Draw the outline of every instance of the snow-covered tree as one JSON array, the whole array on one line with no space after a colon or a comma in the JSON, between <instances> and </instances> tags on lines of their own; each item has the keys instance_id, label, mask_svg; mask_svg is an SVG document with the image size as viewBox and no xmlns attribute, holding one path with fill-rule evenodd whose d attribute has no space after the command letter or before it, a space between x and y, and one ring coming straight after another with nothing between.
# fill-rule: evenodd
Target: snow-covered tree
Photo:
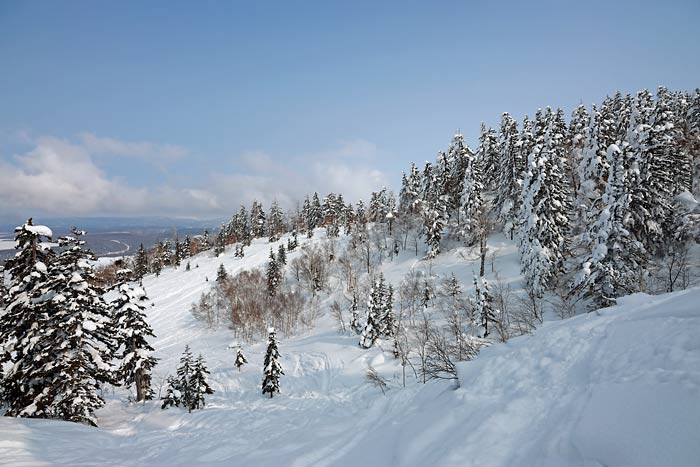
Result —
<instances>
[{"instance_id":1,"label":"snow-covered tree","mask_svg":"<svg viewBox=\"0 0 700 467\"><path fill-rule=\"evenodd\" d=\"M499 311L496 307L487 281L485 277L478 277L475 274L474 278L475 294L474 301L475 315L480 325L484 330L482 337L486 338L491 332L489 328L493 326L497 321Z\"/></svg>"},{"instance_id":2,"label":"snow-covered tree","mask_svg":"<svg viewBox=\"0 0 700 467\"><path fill-rule=\"evenodd\" d=\"M351 318L350 323L350 328L357 334L361 334L363 328L360 324L359 320L358 305L359 298L356 289L353 289L352 294L352 299L350 309Z\"/></svg>"},{"instance_id":3,"label":"snow-covered tree","mask_svg":"<svg viewBox=\"0 0 700 467\"><path fill-rule=\"evenodd\" d=\"M113 356L114 338L109 308L102 297L104 292L97 287L92 262L95 258L91 252L82 248L84 242L78 238L85 233L74 228L73 235L59 238L59 247L63 250L48 266L45 278L37 287L41 294L34 296L41 301L35 303L39 319L33 325L38 333L35 338L25 342L30 347L21 352L25 362L16 362L4 381L19 384L12 389L21 391L24 395L19 399L9 399L8 415L59 419L96 425L94 411L104 404L100 390L104 384L113 380L112 369L109 364Z\"/></svg>"},{"instance_id":4,"label":"snow-covered tree","mask_svg":"<svg viewBox=\"0 0 700 467\"><path fill-rule=\"evenodd\" d=\"M271 248L266 273L267 285L267 289L269 297L274 297L275 295L281 279L280 266Z\"/></svg>"},{"instance_id":5,"label":"snow-covered tree","mask_svg":"<svg viewBox=\"0 0 700 467\"><path fill-rule=\"evenodd\" d=\"M519 136L516 122L508 113L504 113L501 120L501 127L499 135L499 150L498 167L496 183L496 195L494 203L494 211L503 226L504 231L512 236L516 226L517 218L521 203L522 189L521 191L523 164L518 144Z\"/></svg>"},{"instance_id":6,"label":"snow-covered tree","mask_svg":"<svg viewBox=\"0 0 700 467\"><path fill-rule=\"evenodd\" d=\"M168 387L165 395L162 399L163 401L162 408L164 409L170 406L184 406L190 412L194 409L202 408L204 405L204 395L213 393L214 392L207 383L206 377L209 373L201 353L195 361L188 345L183 353L175 376L168 377Z\"/></svg>"},{"instance_id":7,"label":"snow-covered tree","mask_svg":"<svg viewBox=\"0 0 700 467\"><path fill-rule=\"evenodd\" d=\"M210 373L206 366L205 358L200 353L194 362L192 369L192 375L189 382L190 404L187 405L189 412L195 409L200 409L205 407L205 394L214 394L214 390L208 385L207 377Z\"/></svg>"},{"instance_id":8,"label":"snow-covered tree","mask_svg":"<svg viewBox=\"0 0 700 467\"><path fill-rule=\"evenodd\" d=\"M267 229L268 227L268 234L270 242L277 241L285 229L284 222L284 214L277 201L273 201L269 211L268 222Z\"/></svg>"},{"instance_id":9,"label":"snow-covered tree","mask_svg":"<svg viewBox=\"0 0 700 467\"><path fill-rule=\"evenodd\" d=\"M220 264L219 268L217 269L217 273L216 282L218 283L222 283L228 278L228 274L223 264Z\"/></svg>"},{"instance_id":10,"label":"snow-covered tree","mask_svg":"<svg viewBox=\"0 0 700 467\"><path fill-rule=\"evenodd\" d=\"M520 239L521 265L527 282L533 289L536 296L540 297L549 286L554 276L562 270L569 226L569 195L565 172L565 164L563 139L564 135L558 132L550 108L545 116L535 123L536 132L535 136L536 144L528 157L523 186L523 205L520 218Z\"/></svg>"},{"instance_id":11,"label":"snow-covered tree","mask_svg":"<svg viewBox=\"0 0 700 467\"><path fill-rule=\"evenodd\" d=\"M0 309L0 367L4 364L11 364L0 382L0 399L4 402L7 416L32 416L49 418L52 414L40 412L40 408L33 405L36 397L43 393L50 383L39 372L50 357L47 353L51 341L44 331L51 323L49 316L44 313L45 307L44 302L51 297L45 297L40 287L48 280L48 268L55 259L54 252L41 246L42 240L51 239L53 234L48 227L33 224L31 217L24 225L15 228L15 247L17 251L14 256L5 262L5 273L9 278L9 283L4 297L5 307Z\"/></svg>"},{"instance_id":12,"label":"snow-covered tree","mask_svg":"<svg viewBox=\"0 0 700 467\"><path fill-rule=\"evenodd\" d=\"M499 169L499 155L500 151L498 138L495 131L491 128L482 123L480 132L479 145L477 149L476 159L479 161L481 168L481 181L485 188L490 189L495 188L497 181Z\"/></svg>"},{"instance_id":13,"label":"snow-covered tree","mask_svg":"<svg viewBox=\"0 0 700 467\"><path fill-rule=\"evenodd\" d=\"M265 213L261 204L254 200L250 212L250 223L252 236L255 238L260 238L264 236L266 231L266 218Z\"/></svg>"},{"instance_id":14,"label":"snow-covered tree","mask_svg":"<svg viewBox=\"0 0 700 467\"><path fill-rule=\"evenodd\" d=\"M148 299L143 288L122 284L119 290L119 296L111 305L114 310L113 321L117 336L118 349L116 357L121 361L116 375L117 380L127 386L135 385L137 401L149 400L153 398L154 392L151 386L151 373L158 360L151 355L154 350L146 339L155 337L152 329L146 321L145 310L145 303Z\"/></svg>"},{"instance_id":15,"label":"snow-covered tree","mask_svg":"<svg viewBox=\"0 0 700 467\"><path fill-rule=\"evenodd\" d=\"M237 347L236 354L236 358L234 364L238 369L240 373L242 365L249 363L248 362L243 353L241 346L240 345Z\"/></svg>"},{"instance_id":16,"label":"snow-covered tree","mask_svg":"<svg viewBox=\"0 0 700 467\"><path fill-rule=\"evenodd\" d=\"M280 356L277 342L275 329L271 327L268 331L268 345L264 361L262 389L262 394L269 394L271 399L275 393L279 393L280 392L279 388L280 376L284 374L283 370L279 361Z\"/></svg>"},{"instance_id":17,"label":"snow-covered tree","mask_svg":"<svg viewBox=\"0 0 700 467\"><path fill-rule=\"evenodd\" d=\"M148 261L148 257L145 249L142 243L141 243L136 255L135 259L134 272L138 279L142 279L148 272L149 268Z\"/></svg>"},{"instance_id":18,"label":"snow-covered tree","mask_svg":"<svg viewBox=\"0 0 700 467\"><path fill-rule=\"evenodd\" d=\"M477 154L468 154L464 176L463 189L461 197L462 225L462 233L467 240L468 244L473 244L479 237L483 228L483 219L484 209L483 192L484 190L482 166L479 156L483 153L477 152ZM484 150L492 151L491 148L485 147Z\"/></svg>"},{"instance_id":19,"label":"snow-covered tree","mask_svg":"<svg viewBox=\"0 0 700 467\"><path fill-rule=\"evenodd\" d=\"M629 225L632 221L630 207L633 191L639 182L638 171L634 162L634 153L629 144L625 141L622 149L615 144L609 145L607 153L607 165L609 169L607 176L606 191L602 198L602 211L596 218L596 222L589 227L589 237L593 239L591 252L582 264L581 269L573 288L587 297L592 297L594 304L598 307L611 306L617 297L633 292L636 288L639 270L644 264L645 252L641 243L635 239L630 230Z\"/></svg>"},{"instance_id":20,"label":"snow-covered tree","mask_svg":"<svg viewBox=\"0 0 700 467\"><path fill-rule=\"evenodd\" d=\"M363 329L359 343L361 347L367 349L372 347L376 341L385 331L386 326L385 317L387 311L386 294L386 287L383 275L381 273L374 281L368 298L367 307L367 322Z\"/></svg>"}]
</instances>

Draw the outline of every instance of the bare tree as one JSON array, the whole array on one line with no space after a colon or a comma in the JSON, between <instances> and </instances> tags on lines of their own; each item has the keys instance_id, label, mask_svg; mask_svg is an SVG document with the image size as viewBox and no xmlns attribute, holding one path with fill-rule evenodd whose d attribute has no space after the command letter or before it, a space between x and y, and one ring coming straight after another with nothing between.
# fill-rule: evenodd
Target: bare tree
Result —
<instances>
[{"instance_id":1,"label":"bare tree","mask_svg":"<svg viewBox=\"0 0 700 467\"><path fill-rule=\"evenodd\" d=\"M380 375L378 373L371 365L368 365L368 369L366 371L365 377L367 381L376 387L380 389L385 396L387 388L388 387L387 380Z\"/></svg>"},{"instance_id":2,"label":"bare tree","mask_svg":"<svg viewBox=\"0 0 700 467\"><path fill-rule=\"evenodd\" d=\"M338 302L334 300L330 306L331 314L336 320L338 326L338 330L340 334L345 334L346 330L345 324L343 318L341 306Z\"/></svg>"}]
</instances>

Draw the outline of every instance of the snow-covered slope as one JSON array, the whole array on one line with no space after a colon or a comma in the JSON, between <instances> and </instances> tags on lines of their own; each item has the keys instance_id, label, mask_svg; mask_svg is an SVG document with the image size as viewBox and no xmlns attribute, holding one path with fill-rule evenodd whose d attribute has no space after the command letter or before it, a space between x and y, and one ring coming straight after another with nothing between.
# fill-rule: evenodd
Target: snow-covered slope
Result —
<instances>
[{"instance_id":1,"label":"snow-covered slope","mask_svg":"<svg viewBox=\"0 0 700 467\"><path fill-rule=\"evenodd\" d=\"M424 384L411 381L405 390L399 383L400 368L389 352L376 348L366 351L357 346L357 336L339 335L329 316L320 317L315 328L280 342L284 372L280 395L272 399L260 395L264 343L244 348L249 363L239 373L234 366L235 352L228 348L233 339L229 330L207 330L190 316L189 305L211 286L220 262L231 272L266 264L270 243L256 240L242 260L229 254L219 258L203 255L191 260L191 271L169 269L144 284L155 306L149 309L149 320L158 336L154 343L160 362L156 372L156 381L173 372L186 343L206 357L211 372L210 383L216 392L207 398L207 408L189 413L179 409L161 410L157 401L143 405L126 404L124 391L106 395L109 404L99 412L100 429L55 421L0 418L0 465L300 465L418 465L698 465L700 446L700 289L653 297L641 294L622 299L619 306L567 320L546 323L533 334L485 349L477 359L460 365L459 389L453 381ZM468 285L473 268L460 250L451 250L428 266L407 253L382 268L394 284L410 267L429 268L444 275L454 271ZM519 281L513 245L497 236L490 246L499 253L499 269L509 281ZM369 362L391 381L386 396L364 381L364 373Z\"/></svg>"}]
</instances>

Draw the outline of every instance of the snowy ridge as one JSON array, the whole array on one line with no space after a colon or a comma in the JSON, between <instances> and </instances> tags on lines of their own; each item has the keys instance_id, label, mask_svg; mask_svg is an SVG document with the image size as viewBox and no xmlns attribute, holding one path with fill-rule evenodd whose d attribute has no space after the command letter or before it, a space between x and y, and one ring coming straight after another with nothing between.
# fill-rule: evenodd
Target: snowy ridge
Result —
<instances>
[{"instance_id":1,"label":"snowy ridge","mask_svg":"<svg viewBox=\"0 0 700 467\"><path fill-rule=\"evenodd\" d=\"M206 409L189 412L176 408L161 410L158 400L141 405L127 404L123 389L108 397L108 406L98 411L100 429L64 422L0 417L0 459L11 465L161 465L319 466L532 465L698 465L700 431L700 312L700 288L655 297L639 294L621 299L618 306L566 320L545 323L533 334L485 349L476 360L459 365L459 389L453 381L422 384L411 381L405 390L399 383L400 368L386 343L368 350L359 349L357 335L339 335L331 316L322 316L314 328L289 339L279 335L282 369L281 394L269 400L260 393L265 342L242 346L249 363L238 372L229 329L208 330L190 315L190 304L212 286L220 263L231 273L265 265L272 243L256 239L241 260L229 252L217 259L206 253L190 259L191 270L166 268L158 278L148 275L143 284L154 305L146 310L157 338L152 342L160 361L154 373L154 383L173 371L186 344L205 356L211 375L208 381L216 392L207 398ZM467 285L473 272L464 251L455 248L437 258L429 265L408 254L381 267L388 280L395 284L411 268L429 268L440 274L458 273ZM509 282L519 282L516 246L501 236L493 236L489 246L498 252L498 268ZM365 381L364 373L369 363L390 381L386 396ZM310 240L300 238L301 243L323 241L322 229Z\"/></svg>"}]
</instances>

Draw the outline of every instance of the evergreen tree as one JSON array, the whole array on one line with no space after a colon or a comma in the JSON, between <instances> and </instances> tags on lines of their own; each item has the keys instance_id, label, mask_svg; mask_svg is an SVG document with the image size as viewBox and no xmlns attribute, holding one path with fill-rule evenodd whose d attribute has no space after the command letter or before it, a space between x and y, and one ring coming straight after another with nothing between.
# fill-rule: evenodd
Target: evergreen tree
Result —
<instances>
[{"instance_id":1,"label":"evergreen tree","mask_svg":"<svg viewBox=\"0 0 700 467\"><path fill-rule=\"evenodd\" d=\"M307 195L304 201L301 213L303 223L303 227L306 229L308 237L311 238L313 229L314 227L311 212L311 204L309 196Z\"/></svg>"},{"instance_id":2,"label":"evergreen tree","mask_svg":"<svg viewBox=\"0 0 700 467\"><path fill-rule=\"evenodd\" d=\"M0 399L5 403L6 415L48 418L53 415L33 406L35 398L41 395L50 383L39 371L49 357L48 348L51 342L52 333L50 317L44 313L44 302L51 298L43 296L41 287L48 279L48 269L55 259L55 254L41 245L42 239L50 240L53 234L48 227L33 224L31 217L24 225L14 228L17 253L5 262L4 271L9 277L9 283L4 297L5 307L0 310L0 365L11 363L0 382Z\"/></svg>"},{"instance_id":3,"label":"evergreen tree","mask_svg":"<svg viewBox=\"0 0 700 467\"><path fill-rule=\"evenodd\" d=\"M264 361L264 367L263 371L264 375L262 385L262 394L269 394L271 399L275 392L279 394L279 380L281 375L284 375L281 365L279 361L280 356L277 342L275 329L270 326L269 331L268 345Z\"/></svg>"},{"instance_id":4,"label":"evergreen tree","mask_svg":"<svg viewBox=\"0 0 700 467\"><path fill-rule=\"evenodd\" d=\"M242 349L239 344L237 349L236 358L234 364L238 369L240 373L242 365L249 363L248 362L244 355L242 351Z\"/></svg>"},{"instance_id":5,"label":"evergreen tree","mask_svg":"<svg viewBox=\"0 0 700 467\"><path fill-rule=\"evenodd\" d=\"M485 188L490 189L494 189L496 185L499 171L499 155L500 151L498 138L495 132L492 128L487 128L483 122L481 125L481 133L476 158L480 162L481 170L482 182Z\"/></svg>"},{"instance_id":6,"label":"evergreen tree","mask_svg":"<svg viewBox=\"0 0 700 467\"><path fill-rule=\"evenodd\" d=\"M643 266L645 254L642 244L633 237L629 228L632 218L630 214L630 203L633 191L639 182L638 171L634 162L634 154L629 144L625 142L622 150L615 144L610 145L607 152L607 164L609 168L605 193L602 200L603 210L589 230L590 236L595 241L590 254L582 264L581 270L574 284L574 289L580 292L583 296L592 297L597 307L603 307L613 305L617 297L633 292L636 287L636 278L639 268Z\"/></svg>"},{"instance_id":7,"label":"evergreen tree","mask_svg":"<svg viewBox=\"0 0 700 467\"><path fill-rule=\"evenodd\" d=\"M271 248L266 273L268 297L274 297L276 293L281 277L280 276L280 267Z\"/></svg>"},{"instance_id":8,"label":"evergreen tree","mask_svg":"<svg viewBox=\"0 0 700 467\"><path fill-rule=\"evenodd\" d=\"M280 267L287 264L286 250L283 244L280 244L278 248L277 259L278 264L279 262Z\"/></svg>"},{"instance_id":9,"label":"evergreen tree","mask_svg":"<svg viewBox=\"0 0 700 467\"><path fill-rule=\"evenodd\" d=\"M185 259L191 257L192 251L191 247L192 247L191 239L190 238L187 234L183 243L182 251L182 255L183 259Z\"/></svg>"},{"instance_id":10,"label":"evergreen tree","mask_svg":"<svg viewBox=\"0 0 700 467\"><path fill-rule=\"evenodd\" d=\"M458 131L454 136L452 141L448 149L444 162L445 166L442 170L443 174L441 176L443 188L442 193L447 196L448 202L447 208L450 225L457 228L461 222L461 198L464 187L466 173L469 161L473 156L473 152L465 142L462 134Z\"/></svg>"},{"instance_id":11,"label":"evergreen tree","mask_svg":"<svg viewBox=\"0 0 700 467\"><path fill-rule=\"evenodd\" d=\"M172 246L170 240L166 238L160 245L160 250L161 254L160 256L164 267L169 266L173 264L173 255Z\"/></svg>"},{"instance_id":12,"label":"evergreen tree","mask_svg":"<svg viewBox=\"0 0 700 467\"><path fill-rule=\"evenodd\" d=\"M266 231L266 220L265 213L261 204L254 200L251 208L250 215L250 219L251 233L253 238L259 238L264 236Z\"/></svg>"},{"instance_id":13,"label":"evergreen tree","mask_svg":"<svg viewBox=\"0 0 700 467\"><path fill-rule=\"evenodd\" d=\"M200 409L205 407L205 394L214 394L214 390L208 385L207 377L210 373L206 366L206 363L202 354L199 354L192 367L192 375L189 382L189 386L191 397L188 407L189 412L195 409Z\"/></svg>"},{"instance_id":14,"label":"evergreen tree","mask_svg":"<svg viewBox=\"0 0 700 467\"><path fill-rule=\"evenodd\" d=\"M222 283L228 278L228 274L223 264L220 264L219 269L218 267L216 281L218 283Z\"/></svg>"},{"instance_id":15,"label":"evergreen tree","mask_svg":"<svg viewBox=\"0 0 700 467\"><path fill-rule=\"evenodd\" d=\"M170 406L184 406L190 412L194 409L202 408L204 405L204 395L213 393L207 382L206 377L209 373L201 353L196 360L193 357L188 344L180 360L180 364L177 369L176 376L170 376L168 379L168 386L166 394L162 399L163 401L162 408L164 409Z\"/></svg>"},{"instance_id":16,"label":"evergreen tree","mask_svg":"<svg viewBox=\"0 0 700 467\"><path fill-rule=\"evenodd\" d=\"M497 321L497 317L499 313L495 306L494 301L489 288L488 283L485 277L477 278L475 274L474 278L475 292L475 302L474 300L475 313L480 325L485 330L482 337L486 338L490 333L489 326L493 326Z\"/></svg>"},{"instance_id":17,"label":"evergreen tree","mask_svg":"<svg viewBox=\"0 0 700 467\"><path fill-rule=\"evenodd\" d=\"M579 167L582 167L583 154L590 117L584 105L579 105L574 111L571 118L568 132L567 141L569 156L569 162L571 169L571 185L573 193L579 193L582 180L580 178Z\"/></svg>"},{"instance_id":18,"label":"evergreen tree","mask_svg":"<svg viewBox=\"0 0 700 467\"><path fill-rule=\"evenodd\" d=\"M268 234L270 242L277 241L285 229L284 224L284 215L282 210L278 205L277 201L273 201L270 210L268 222Z\"/></svg>"},{"instance_id":19,"label":"evergreen tree","mask_svg":"<svg viewBox=\"0 0 700 467\"><path fill-rule=\"evenodd\" d=\"M503 113L499 135L498 176L496 182L496 196L494 204L494 210L499 220L503 224L504 232L509 233L512 238L517 222L517 217L521 203L521 192L523 163L518 144L518 136L517 123L508 113Z\"/></svg>"},{"instance_id":20,"label":"evergreen tree","mask_svg":"<svg viewBox=\"0 0 700 467\"><path fill-rule=\"evenodd\" d=\"M149 267L148 262L148 257L145 249L142 243L138 250L135 258L135 262L134 271L136 276L139 280L143 278L148 272Z\"/></svg>"},{"instance_id":21,"label":"evergreen tree","mask_svg":"<svg viewBox=\"0 0 700 467\"><path fill-rule=\"evenodd\" d=\"M390 283L385 289L385 291L382 302L383 307L382 322L382 335L389 337L395 336L395 320L393 308L393 287Z\"/></svg>"},{"instance_id":22,"label":"evergreen tree","mask_svg":"<svg viewBox=\"0 0 700 467\"><path fill-rule=\"evenodd\" d=\"M317 192L314 192L312 197L311 206L309 214L310 218L310 224L315 228L321 226L323 222L322 215L322 210L320 200Z\"/></svg>"},{"instance_id":23,"label":"evergreen tree","mask_svg":"<svg viewBox=\"0 0 700 467\"><path fill-rule=\"evenodd\" d=\"M536 133L534 138L537 142L528 158L523 186L523 207L520 219L520 238L521 264L527 282L533 289L537 297L541 297L557 273L562 270L569 226L569 195L565 177L563 135L557 130L550 108L544 118L538 110L540 121L535 122Z\"/></svg>"},{"instance_id":24,"label":"evergreen tree","mask_svg":"<svg viewBox=\"0 0 700 467\"><path fill-rule=\"evenodd\" d=\"M209 233L207 229L205 229L199 243L199 249L200 251L204 251L209 250L211 246Z\"/></svg>"},{"instance_id":25,"label":"evergreen tree","mask_svg":"<svg viewBox=\"0 0 700 467\"><path fill-rule=\"evenodd\" d=\"M368 349L371 348L382 333L384 326L385 302L385 287L383 275L380 274L375 280L371 289L367 305L367 322L362 332L359 344L362 348Z\"/></svg>"},{"instance_id":26,"label":"evergreen tree","mask_svg":"<svg viewBox=\"0 0 700 467\"><path fill-rule=\"evenodd\" d=\"M175 250L173 259L173 263L175 267L179 267L183 258L183 246L176 235L174 240Z\"/></svg>"},{"instance_id":27,"label":"evergreen tree","mask_svg":"<svg viewBox=\"0 0 700 467\"><path fill-rule=\"evenodd\" d=\"M362 330L362 326L361 326L359 321L358 304L358 297L356 289L353 289L352 294L352 300L350 309L351 315L350 328L357 334L361 334Z\"/></svg>"},{"instance_id":28,"label":"evergreen tree","mask_svg":"<svg viewBox=\"0 0 700 467\"><path fill-rule=\"evenodd\" d=\"M222 225L217 236L215 240L214 247L214 256L218 257L225 252L226 242L226 234L225 230L226 230L224 225Z\"/></svg>"},{"instance_id":29,"label":"evergreen tree","mask_svg":"<svg viewBox=\"0 0 700 467\"><path fill-rule=\"evenodd\" d=\"M31 352L26 354L31 357L32 363L25 375L36 384L42 386L42 390L28 394L32 399L30 405L21 408L9 406L8 415L59 419L96 425L94 411L105 404L99 392L103 385L113 380L112 369L109 364L113 356L114 339L109 308L102 298L104 291L97 287L92 262L96 257L88 250L83 250L84 242L79 238L85 233L74 228L71 236L62 237L58 242L62 252L49 265L45 280L40 286L42 301L40 307L42 336L33 341Z\"/></svg>"},{"instance_id":30,"label":"evergreen tree","mask_svg":"<svg viewBox=\"0 0 700 467\"><path fill-rule=\"evenodd\" d=\"M478 153L474 155L469 154L466 163L466 168L464 176L464 182L461 200L462 220L462 232L467 238L468 244L473 244L480 236L483 228L482 223L482 216L484 209L484 203L482 195L484 189L482 173L482 166L481 162L478 158L482 153Z\"/></svg>"},{"instance_id":31,"label":"evergreen tree","mask_svg":"<svg viewBox=\"0 0 700 467\"><path fill-rule=\"evenodd\" d=\"M151 386L151 372L158 360L150 355L154 350L146 339L155 336L152 329L146 321L145 310L145 303L148 299L143 289L139 287L135 288L123 283L119 290L119 297L111 304L114 311L113 321L117 334L118 349L116 357L121 360L116 379L128 386L135 385L137 401L149 400L153 398L154 392Z\"/></svg>"}]
</instances>

